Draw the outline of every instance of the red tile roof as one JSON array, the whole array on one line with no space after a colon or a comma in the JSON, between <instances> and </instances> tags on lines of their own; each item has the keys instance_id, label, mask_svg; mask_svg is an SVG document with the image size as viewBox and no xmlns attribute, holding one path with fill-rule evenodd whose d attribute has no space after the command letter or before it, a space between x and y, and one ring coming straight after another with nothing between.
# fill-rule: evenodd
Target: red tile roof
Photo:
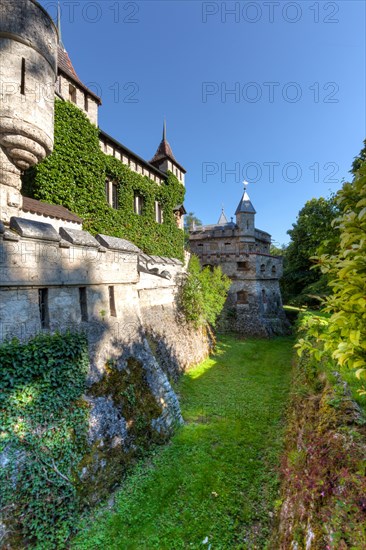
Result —
<instances>
[{"instance_id":1,"label":"red tile roof","mask_svg":"<svg viewBox=\"0 0 366 550\"><path fill-rule=\"evenodd\" d=\"M82 224L82 219L68 210L68 209L62 206L45 203L39 201L28 197L23 197L23 204L22 209L24 212L28 212L50 217L66 221Z\"/></svg>"},{"instance_id":2,"label":"red tile roof","mask_svg":"<svg viewBox=\"0 0 366 550\"><path fill-rule=\"evenodd\" d=\"M69 56L66 50L59 46L58 49L58 69L63 73L70 78L80 87L90 95L97 101L100 106L102 102L100 98L93 92L85 86L79 78L73 66Z\"/></svg>"}]
</instances>

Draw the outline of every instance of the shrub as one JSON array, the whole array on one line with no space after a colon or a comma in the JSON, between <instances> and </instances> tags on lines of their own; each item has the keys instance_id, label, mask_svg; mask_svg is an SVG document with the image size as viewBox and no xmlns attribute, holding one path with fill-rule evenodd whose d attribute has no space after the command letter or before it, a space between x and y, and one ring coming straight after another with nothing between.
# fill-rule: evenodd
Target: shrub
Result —
<instances>
[{"instance_id":1,"label":"shrub","mask_svg":"<svg viewBox=\"0 0 366 550\"><path fill-rule=\"evenodd\" d=\"M186 319L197 327L207 325L215 325L217 319L223 308L231 282L229 278L223 273L220 267L216 267L212 270L208 267L201 269L199 260L196 256L192 255L189 264L187 277L184 282L181 289L179 298L180 304Z\"/></svg>"}]
</instances>

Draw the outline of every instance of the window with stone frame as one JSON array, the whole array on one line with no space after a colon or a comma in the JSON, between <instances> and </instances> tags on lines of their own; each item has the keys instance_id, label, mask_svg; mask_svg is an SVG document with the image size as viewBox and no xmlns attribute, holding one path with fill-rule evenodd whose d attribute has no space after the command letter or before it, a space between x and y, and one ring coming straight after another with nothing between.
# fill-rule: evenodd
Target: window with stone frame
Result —
<instances>
[{"instance_id":1,"label":"window with stone frame","mask_svg":"<svg viewBox=\"0 0 366 550\"><path fill-rule=\"evenodd\" d=\"M108 203L112 208L117 209L118 209L118 187L117 183L110 180L110 179L106 178L105 183L105 191L106 199Z\"/></svg>"},{"instance_id":2,"label":"window with stone frame","mask_svg":"<svg viewBox=\"0 0 366 550\"><path fill-rule=\"evenodd\" d=\"M139 215L142 215L143 211L144 203L143 197L137 193L135 193L134 198L134 212Z\"/></svg>"},{"instance_id":3,"label":"window with stone frame","mask_svg":"<svg viewBox=\"0 0 366 550\"><path fill-rule=\"evenodd\" d=\"M115 297L114 286L109 286L108 289L109 296L109 300L110 316L115 317L117 317L116 306L115 301Z\"/></svg>"},{"instance_id":4,"label":"window with stone frame","mask_svg":"<svg viewBox=\"0 0 366 550\"><path fill-rule=\"evenodd\" d=\"M76 87L71 84L69 84L69 101L75 104L76 104L77 100L77 92Z\"/></svg>"},{"instance_id":5,"label":"window with stone frame","mask_svg":"<svg viewBox=\"0 0 366 550\"><path fill-rule=\"evenodd\" d=\"M155 220L157 223L162 224L163 222L163 212L161 204L157 201L155 201Z\"/></svg>"},{"instance_id":6,"label":"window with stone frame","mask_svg":"<svg viewBox=\"0 0 366 550\"><path fill-rule=\"evenodd\" d=\"M237 262L237 270L240 271L248 271L249 269L249 262L247 261L239 261L241 262Z\"/></svg>"},{"instance_id":7,"label":"window with stone frame","mask_svg":"<svg viewBox=\"0 0 366 550\"><path fill-rule=\"evenodd\" d=\"M46 288L42 288L38 290L38 303L39 307L40 319L42 329L48 329L49 327L49 316L48 293L48 289Z\"/></svg>"},{"instance_id":8,"label":"window with stone frame","mask_svg":"<svg viewBox=\"0 0 366 550\"><path fill-rule=\"evenodd\" d=\"M237 292L237 304L248 304L248 292L243 290Z\"/></svg>"}]
</instances>

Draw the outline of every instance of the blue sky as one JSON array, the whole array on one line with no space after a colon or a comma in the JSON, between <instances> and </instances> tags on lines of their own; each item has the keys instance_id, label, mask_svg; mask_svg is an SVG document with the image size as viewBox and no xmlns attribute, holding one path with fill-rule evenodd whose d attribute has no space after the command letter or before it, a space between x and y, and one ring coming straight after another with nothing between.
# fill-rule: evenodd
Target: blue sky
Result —
<instances>
[{"instance_id":1,"label":"blue sky","mask_svg":"<svg viewBox=\"0 0 366 550\"><path fill-rule=\"evenodd\" d=\"M242 179L249 180L248 192L257 211L256 226L271 233L276 243L288 242L288 231L305 202L313 197L326 196L340 188L365 137L365 2L351 0L334 2L298 1L201 2L196 0L172 1L61 0L63 41L80 78L103 98L99 121L101 128L147 160L152 157L160 141L164 115L167 120L167 135L176 158L187 170L186 210L194 212L205 223L217 222L222 204L228 217L233 215L242 193ZM52 17L56 15L56 1L42 0Z\"/></svg>"}]
</instances>

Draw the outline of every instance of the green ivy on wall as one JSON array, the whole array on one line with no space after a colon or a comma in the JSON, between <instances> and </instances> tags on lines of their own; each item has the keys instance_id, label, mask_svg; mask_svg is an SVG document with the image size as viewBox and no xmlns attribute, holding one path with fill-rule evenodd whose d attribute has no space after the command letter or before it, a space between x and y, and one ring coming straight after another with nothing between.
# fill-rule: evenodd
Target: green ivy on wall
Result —
<instances>
[{"instance_id":1,"label":"green ivy on wall","mask_svg":"<svg viewBox=\"0 0 366 550\"><path fill-rule=\"evenodd\" d=\"M89 362L86 337L82 334L39 335L24 345L16 340L3 343L0 347L0 447L1 466L0 471L0 508L3 522L9 521L12 529L18 525L19 531L12 532L11 548L23 548L24 539L33 547L41 549L62 548L73 530L78 501L75 485L78 465L85 451L88 423L88 405L82 398L85 388L85 381Z\"/></svg>"},{"instance_id":2,"label":"green ivy on wall","mask_svg":"<svg viewBox=\"0 0 366 550\"><path fill-rule=\"evenodd\" d=\"M53 153L43 162L27 171L23 178L23 194L45 202L64 206L84 219L83 228L95 235L99 233L127 239L131 241L145 252L150 254L183 259L183 231L177 227L173 210L175 206L184 202L185 188L172 173L168 173L166 181L160 185L146 177L136 173L117 159L102 152L99 145L99 131L89 120L83 112L71 103L55 100L55 144ZM113 180L118 186L118 209L112 208L107 202L105 194L105 181L107 177ZM141 216L134 213L134 196L135 192L144 198L144 207ZM155 222L155 201L159 201L163 209L163 224Z\"/></svg>"}]
</instances>

